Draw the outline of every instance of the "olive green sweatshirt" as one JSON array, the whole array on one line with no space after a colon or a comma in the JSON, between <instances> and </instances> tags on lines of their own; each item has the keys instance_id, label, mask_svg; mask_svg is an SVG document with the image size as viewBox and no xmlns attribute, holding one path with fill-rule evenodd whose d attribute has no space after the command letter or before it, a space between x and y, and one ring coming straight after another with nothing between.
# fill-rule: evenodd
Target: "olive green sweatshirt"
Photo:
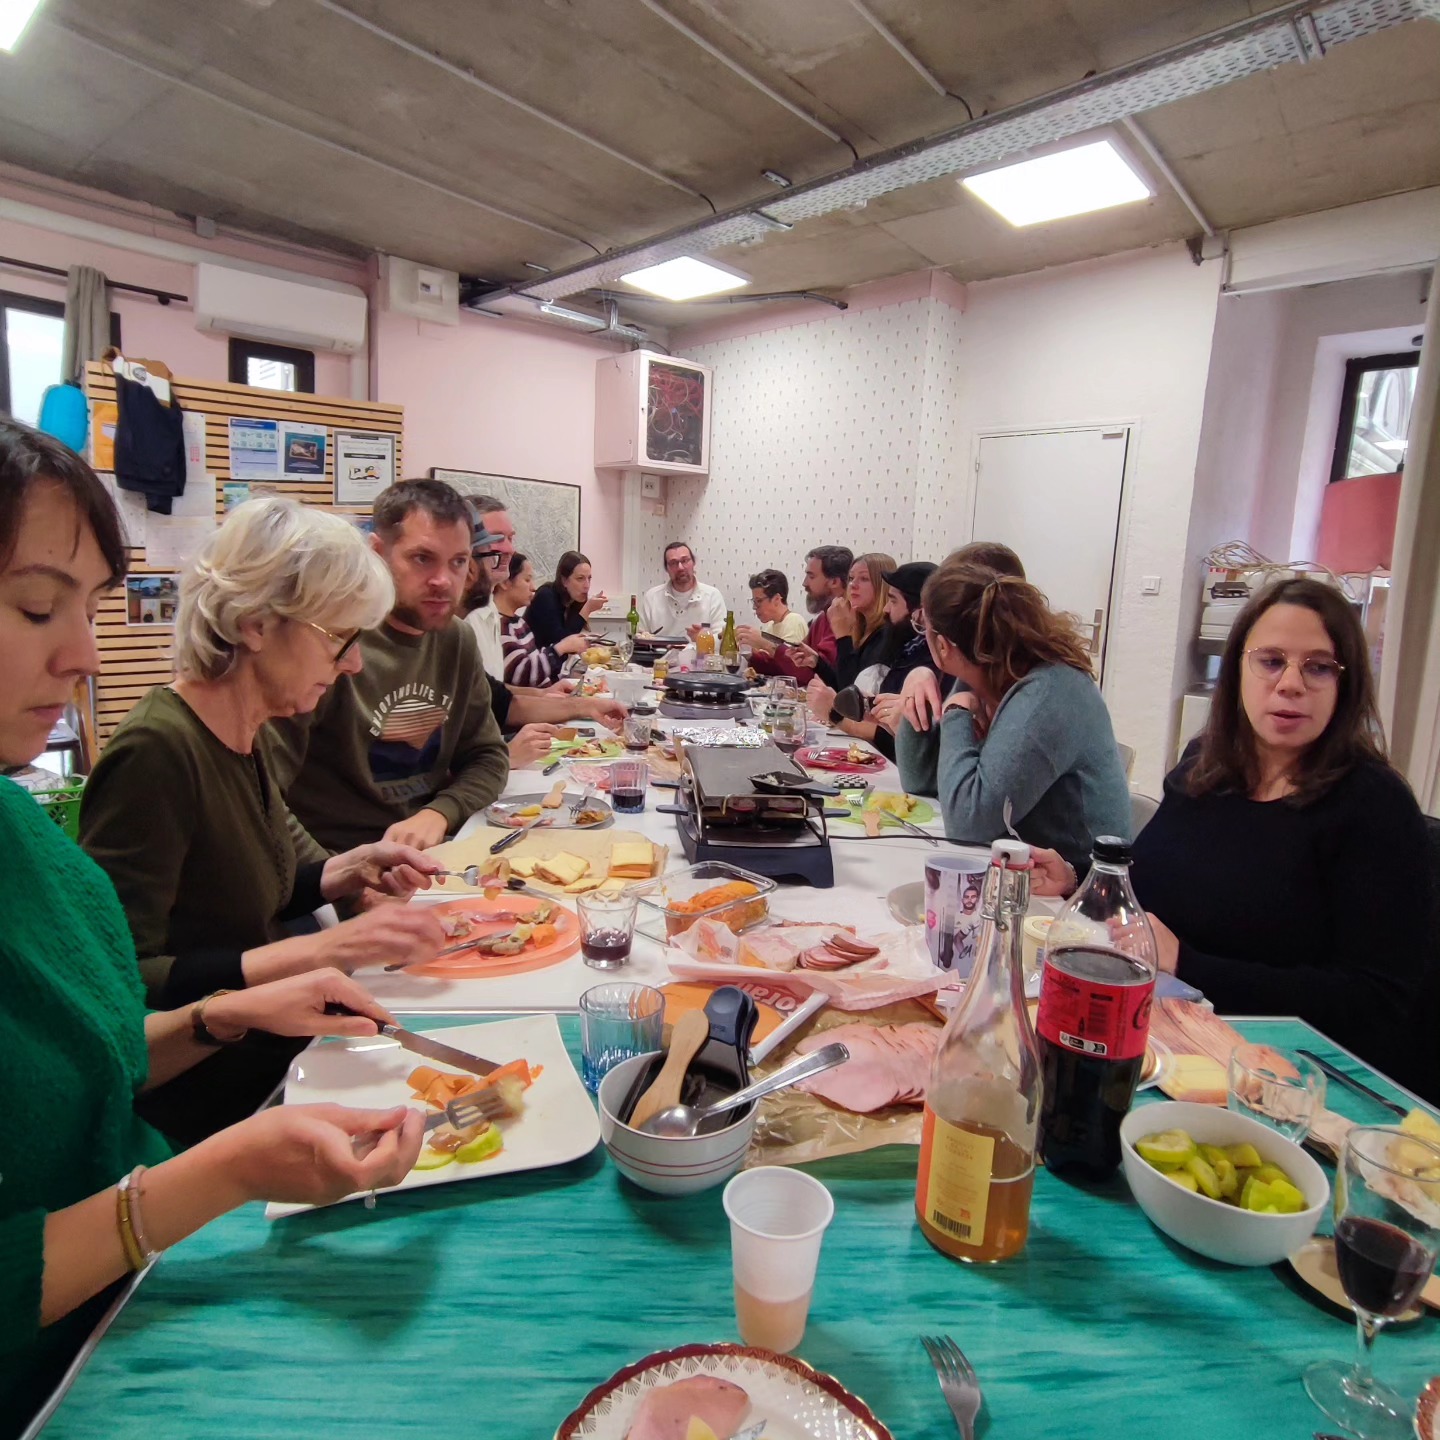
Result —
<instances>
[{"instance_id":1,"label":"olive green sweatshirt","mask_svg":"<svg viewBox=\"0 0 1440 1440\"><path fill-rule=\"evenodd\" d=\"M277 742L273 754L281 787L299 822L322 844L337 852L378 840L391 825L429 807L445 816L450 831L499 797L509 775L509 755L493 713L489 686L473 630L456 618L442 630L413 635L384 624L364 634L359 643L364 666L358 674L341 676L312 713L275 721L269 726Z\"/></svg>"},{"instance_id":2,"label":"olive green sweatshirt","mask_svg":"<svg viewBox=\"0 0 1440 1440\"><path fill-rule=\"evenodd\" d=\"M243 989L242 952L284 938L286 921L312 912L324 903L319 882L326 853L292 823L260 742L250 755L227 747L171 688L161 685L141 699L111 737L82 794L80 844L108 875L125 909L150 1003L161 1010L185 1005L216 989ZM253 1112L280 1082L300 1044L258 1034L224 1050L143 1097L140 1113L183 1145Z\"/></svg>"}]
</instances>

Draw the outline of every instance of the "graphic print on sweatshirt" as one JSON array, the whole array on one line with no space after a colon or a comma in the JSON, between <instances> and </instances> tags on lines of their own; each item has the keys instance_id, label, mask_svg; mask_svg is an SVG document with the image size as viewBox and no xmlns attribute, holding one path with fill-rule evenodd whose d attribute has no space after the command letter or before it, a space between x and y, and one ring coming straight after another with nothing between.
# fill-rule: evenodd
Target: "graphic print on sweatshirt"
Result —
<instances>
[{"instance_id":1,"label":"graphic print on sweatshirt","mask_svg":"<svg viewBox=\"0 0 1440 1440\"><path fill-rule=\"evenodd\" d=\"M369 751L369 761L372 778L378 786L389 788L399 782L414 781L436 770L440 762L444 726L449 717L451 696L438 694L429 684L411 683L391 691L376 707L370 726L372 741Z\"/></svg>"}]
</instances>

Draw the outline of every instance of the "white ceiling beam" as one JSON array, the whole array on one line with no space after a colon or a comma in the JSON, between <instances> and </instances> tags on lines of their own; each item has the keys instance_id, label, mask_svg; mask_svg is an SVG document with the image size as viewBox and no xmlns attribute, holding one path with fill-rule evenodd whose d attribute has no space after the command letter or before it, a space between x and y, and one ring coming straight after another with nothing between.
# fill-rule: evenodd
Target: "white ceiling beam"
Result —
<instances>
[{"instance_id":1,"label":"white ceiling beam","mask_svg":"<svg viewBox=\"0 0 1440 1440\"><path fill-rule=\"evenodd\" d=\"M853 7L877 32L926 82L935 92L943 97L949 96L948 89L905 44L874 12L864 0L849 0Z\"/></svg>"},{"instance_id":2,"label":"white ceiling beam","mask_svg":"<svg viewBox=\"0 0 1440 1440\"><path fill-rule=\"evenodd\" d=\"M626 154L518 97L503 90L467 69L369 20L333 0L314 0L317 5L382 40L507 104L667 186L705 203L710 203L703 194L644 162Z\"/></svg>"},{"instance_id":3,"label":"white ceiling beam","mask_svg":"<svg viewBox=\"0 0 1440 1440\"><path fill-rule=\"evenodd\" d=\"M109 44L95 39L62 20L42 12L41 19L62 29L69 35L101 53L152 76L166 84L186 90L214 103L348 157L516 224L595 251L598 256L606 252L590 241L529 217L520 215L423 177L408 169L218 94L201 85L155 66Z\"/></svg>"},{"instance_id":4,"label":"white ceiling beam","mask_svg":"<svg viewBox=\"0 0 1440 1440\"><path fill-rule=\"evenodd\" d=\"M740 65L697 31L653 0L640 0L646 8L757 90L801 120L836 143L850 145L843 137L815 116L809 113Z\"/></svg>"},{"instance_id":5,"label":"white ceiling beam","mask_svg":"<svg viewBox=\"0 0 1440 1440\"><path fill-rule=\"evenodd\" d=\"M1212 224L1157 146L1149 136L1131 116L1124 116L1119 123L1169 184L1177 196L1190 212L1207 236L1215 236L1217 232Z\"/></svg>"}]
</instances>

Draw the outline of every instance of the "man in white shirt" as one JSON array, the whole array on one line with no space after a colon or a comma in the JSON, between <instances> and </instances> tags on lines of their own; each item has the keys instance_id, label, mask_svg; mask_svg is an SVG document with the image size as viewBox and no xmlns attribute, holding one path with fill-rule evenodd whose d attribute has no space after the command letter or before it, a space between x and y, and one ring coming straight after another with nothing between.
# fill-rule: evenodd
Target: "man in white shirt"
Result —
<instances>
[{"instance_id":1,"label":"man in white shirt","mask_svg":"<svg viewBox=\"0 0 1440 1440\"><path fill-rule=\"evenodd\" d=\"M492 680L503 684L504 668L500 615L492 597L492 588L507 572L510 556L515 552L515 527L502 501L487 495L467 499L473 522L472 571L465 600L471 607L463 618L476 634L483 666Z\"/></svg>"},{"instance_id":2,"label":"man in white shirt","mask_svg":"<svg viewBox=\"0 0 1440 1440\"><path fill-rule=\"evenodd\" d=\"M758 630L748 625L738 628L737 634L740 644L754 646L761 637L768 637L786 645L806 643L809 627L804 618L788 608L788 580L784 573L774 569L765 569L750 577L749 582L752 598L752 607L761 624Z\"/></svg>"},{"instance_id":3,"label":"man in white shirt","mask_svg":"<svg viewBox=\"0 0 1440 1440\"><path fill-rule=\"evenodd\" d=\"M641 630L650 635L675 637L695 634L702 625L708 625L718 633L724 624L727 612L725 601L717 588L698 581L695 576L695 558L690 547L685 542L673 542L665 548L663 559L669 580L646 591L640 603Z\"/></svg>"}]
</instances>

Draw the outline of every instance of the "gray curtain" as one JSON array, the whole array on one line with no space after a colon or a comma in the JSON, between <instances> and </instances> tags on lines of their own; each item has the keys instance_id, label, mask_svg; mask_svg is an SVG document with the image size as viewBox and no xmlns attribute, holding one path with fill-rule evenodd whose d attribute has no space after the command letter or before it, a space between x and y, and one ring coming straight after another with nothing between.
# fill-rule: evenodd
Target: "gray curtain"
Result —
<instances>
[{"instance_id":1,"label":"gray curtain","mask_svg":"<svg viewBox=\"0 0 1440 1440\"><path fill-rule=\"evenodd\" d=\"M99 360L110 343L110 306L107 277L100 270L84 266L71 266L68 273L62 364L62 375L68 381L83 383L84 366L88 361Z\"/></svg>"},{"instance_id":2,"label":"gray curtain","mask_svg":"<svg viewBox=\"0 0 1440 1440\"><path fill-rule=\"evenodd\" d=\"M1408 778L1424 811L1440 815L1440 300L1436 289L1439 267L1432 279L1395 536L1393 578L1386 619L1380 690L1381 711L1393 762Z\"/></svg>"}]
</instances>

